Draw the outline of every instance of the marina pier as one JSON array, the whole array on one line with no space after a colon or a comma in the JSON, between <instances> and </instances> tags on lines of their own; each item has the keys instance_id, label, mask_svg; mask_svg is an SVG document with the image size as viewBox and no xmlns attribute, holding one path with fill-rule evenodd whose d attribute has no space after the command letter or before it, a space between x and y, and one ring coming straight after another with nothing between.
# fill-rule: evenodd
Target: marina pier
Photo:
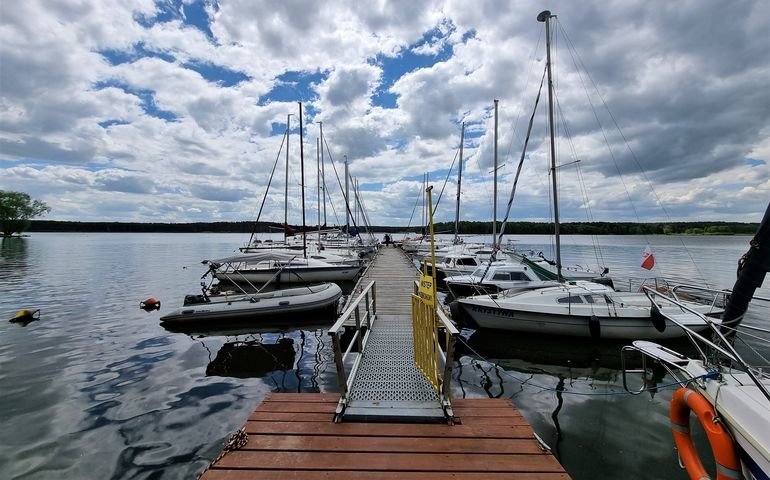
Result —
<instances>
[{"instance_id":1,"label":"marina pier","mask_svg":"<svg viewBox=\"0 0 770 480\"><path fill-rule=\"evenodd\" d=\"M452 399L450 384L454 338L459 333L440 311L431 308L430 294L419 295L424 286L415 287L419 272L404 252L397 248L382 248L362 278L352 301L329 332L332 339L340 388L338 393L271 393L257 407L243 427L248 439L239 447L224 452L202 475L203 480L243 479L397 479L432 478L556 480L570 478L548 448L540 443L531 427L511 402L503 399ZM343 345L341 338L346 329L354 331L348 345Z\"/></svg>"}]
</instances>

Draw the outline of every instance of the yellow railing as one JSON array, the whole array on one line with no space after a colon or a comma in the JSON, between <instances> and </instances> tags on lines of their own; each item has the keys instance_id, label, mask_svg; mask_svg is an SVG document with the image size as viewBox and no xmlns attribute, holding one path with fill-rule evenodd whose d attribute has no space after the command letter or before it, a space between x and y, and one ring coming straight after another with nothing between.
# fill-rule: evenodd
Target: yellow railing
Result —
<instances>
[{"instance_id":1,"label":"yellow railing","mask_svg":"<svg viewBox=\"0 0 770 480\"><path fill-rule=\"evenodd\" d=\"M412 308L414 359L416 366L423 374L428 382L440 396L446 412L452 412L449 402L451 395L450 381L451 382L453 356L455 341L459 332L451 322L437 307L437 298L435 280L434 276L436 271L432 198L432 185L425 190L430 213L429 222L429 232L431 243L431 251L430 262L432 269L429 276L428 261L424 262L422 274L416 287L416 292L412 296ZM445 336L444 342L446 349L446 354L442 351L439 339L439 328L443 329ZM443 374L441 368L442 360L444 364Z\"/></svg>"},{"instance_id":2,"label":"yellow railing","mask_svg":"<svg viewBox=\"0 0 770 480\"><path fill-rule=\"evenodd\" d=\"M426 379L438 393L442 382L440 375L438 332L434 303L419 295L412 295L413 334L414 344L414 358L416 367L422 372Z\"/></svg>"}]
</instances>

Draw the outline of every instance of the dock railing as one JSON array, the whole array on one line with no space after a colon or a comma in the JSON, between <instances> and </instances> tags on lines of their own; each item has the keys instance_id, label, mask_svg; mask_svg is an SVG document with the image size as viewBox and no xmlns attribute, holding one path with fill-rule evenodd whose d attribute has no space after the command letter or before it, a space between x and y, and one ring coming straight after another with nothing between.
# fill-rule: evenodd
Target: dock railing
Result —
<instances>
[{"instance_id":1,"label":"dock railing","mask_svg":"<svg viewBox=\"0 0 770 480\"><path fill-rule=\"evenodd\" d=\"M451 416L451 383L453 364L453 358L456 341L459 331L443 311L435 305L435 299L419 294L420 287L419 282L415 282L415 293L412 297L414 349L415 363L431 385L439 395L442 405L449 419ZM441 348L441 339L439 329L443 329L445 350Z\"/></svg>"},{"instance_id":2,"label":"dock railing","mask_svg":"<svg viewBox=\"0 0 770 480\"><path fill-rule=\"evenodd\" d=\"M338 377L341 399L337 414L341 414L344 409L346 398L351 387L349 379L353 379L366 343L366 339L376 319L376 281L371 281L349 305L328 332L332 339L334 358ZM341 336L344 326L352 317L355 319L355 332L346 350L342 352L341 341ZM358 356L353 364L349 378L345 372L345 362L352 350L354 345L357 347Z\"/></svg>"}]
</instances>

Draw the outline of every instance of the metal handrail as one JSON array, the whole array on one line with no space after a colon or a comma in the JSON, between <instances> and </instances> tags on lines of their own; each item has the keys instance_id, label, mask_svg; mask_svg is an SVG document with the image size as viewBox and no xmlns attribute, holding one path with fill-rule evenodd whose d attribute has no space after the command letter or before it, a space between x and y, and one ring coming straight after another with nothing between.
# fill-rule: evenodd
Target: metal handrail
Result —
<instances>
[{"instance_id":1,"label":"metal handrail","mask_svg":"<svg viewBox=\"0 0 770 480\"><path fill-rule=\"evenodd\" d=\"M357 346L360 354L363 350L367 342L362 333L362 327L366 327L366 338L376 319L376 286L375 281L371 281L349 305L328 332L332 339L335 364L338 376L340 391L344 401L350 388L345 372L344 365L345 360L352 350L353 344ZM357 329L346 350L342 352L340 340L340 333L345 323L354 315ZM351 371L351 379L357 367L360 357L358 358ZM361 315L361 309L362 299L365 307L365 314Z\"/></svg>"},{"instance_id":2,"label":"metal handrail","mask_svg":"<svg viewBox=\"0 0 770 480\"><path fill-rule=\"evenodd\" d=\"M741 365L747 374L768 400L770 400L770 392L767 388L755 374L753 370L721 332L717 325L709 318L677 300L648 287L643 287L644 292L648 297L654 303L653 297L658 297L662 300L672 303L687 312L698 316L704 321L714 335L719 339L726 349L724 349L684 325L662 311L660 313L667 319L686 331L692 341L705 359L705 356L694 340L697 338L731 360Z\"/></svg>"},{"instance_id":3,"label":"metal handrail","mask_svg":"<svg viewBox=\"0 0 770 480\"><path fill-rule=\"evenodd\" d=\"M444 371L442 381L442 396L445 401L451 400L451 383L453 364L452 359L454 355L456 340L460 332L441 309L437 309L437 316L440 323L440 327L444 327L445 335L446 352L442 354L444 362Z\"/></svg>"}]
</instances>

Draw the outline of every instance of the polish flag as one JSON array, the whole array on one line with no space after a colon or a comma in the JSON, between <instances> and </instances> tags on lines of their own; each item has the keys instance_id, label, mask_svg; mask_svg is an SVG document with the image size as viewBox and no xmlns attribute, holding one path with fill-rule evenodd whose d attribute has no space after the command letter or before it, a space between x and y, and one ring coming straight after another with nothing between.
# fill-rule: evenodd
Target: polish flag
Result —
<instances>
[{"instance_id":1,"label":"polish flag","mask_svg":"<svg viewBox=\"0 0 770 480\"><path fill-rule=\"evenodd\" d=\"M643 254L642 259L641 267L645 269L650 270L654 267L655 261L654 256L648 244Z\"/></svg>"}]
</instances>

